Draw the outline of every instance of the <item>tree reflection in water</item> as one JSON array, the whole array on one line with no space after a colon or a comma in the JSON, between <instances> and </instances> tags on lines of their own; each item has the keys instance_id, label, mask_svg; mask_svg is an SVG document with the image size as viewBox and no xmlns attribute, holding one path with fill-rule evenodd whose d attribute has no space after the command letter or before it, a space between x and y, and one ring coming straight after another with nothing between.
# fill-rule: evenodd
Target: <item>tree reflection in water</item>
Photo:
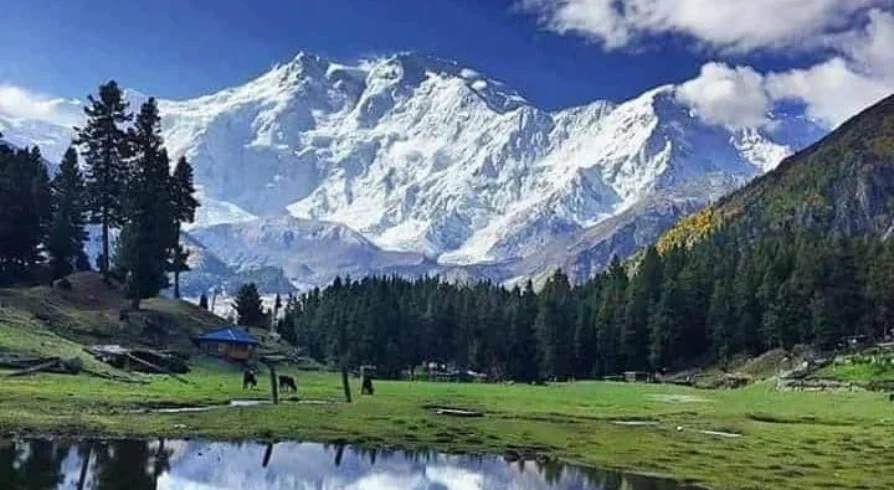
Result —
<instances>
[{"instance_id":1,"label":"tree reflection in water","mask_svg":"<svg viewBox=\"0 0 894 490\"><path fill-rule=\"evenodd\" d=\"M0 439L0 490L157 490L162 479L164 488L178 489L202 482L210 487L233 488L232 478L259 490L283 490L301 482L317 484L324 483L326 488L383 488L370 479L383 477L394 486L416 481L425 481L425 488L448 490L465 487L473 480L476 488L491 490L510 488L533 490L678 490L685 488L670 480L590 469L571 468L549 460L505 462L499 457L467 455L456 456L420 451L352 447L341 444L329 445L271 442L264 445L249 443L226 444L195 441L175 441L105 440L74 442L47 440L12 441ZM208 459L213 457L227 464L213 464Z\"/></svg>"}]
</instances>

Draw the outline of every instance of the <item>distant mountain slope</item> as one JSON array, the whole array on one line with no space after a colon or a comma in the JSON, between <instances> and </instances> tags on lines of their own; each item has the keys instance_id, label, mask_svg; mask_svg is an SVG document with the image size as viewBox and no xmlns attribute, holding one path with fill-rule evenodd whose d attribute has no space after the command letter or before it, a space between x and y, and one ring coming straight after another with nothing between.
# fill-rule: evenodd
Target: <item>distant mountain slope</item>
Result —
<instances>
[{"instance_id":1,"label":"distant mountain slope","mask_svg":"<svg viewBox=\"0 0 894 490\"><path fill-rule=\"evenodd\" d=\"M341 224L295 218L287 215L281 215L243 223L223 224L191 230L188 234L226 263L236 272L242 272L261 269L266 267L281 268L291 284L307 287L326 283L337 275L358 277L370 274L384 274L404 272L420 275L430 271L434 265L418 254L384 251L353 230Z\"/></svg>"},{"instance_id":2,"label":"distant mountain slope","mask_svg":"<svg viewBox=\"0 0 894 490\"><path fill-rule=\"evenodd\" d=\"M894 228L894 96L891 96L851 119L824 139L782 162L779 167L700 212L686 218L666 233L659 242L660 248L697 242L716 229L734 227L745 237L787 228L804 228L818 233L853 237L866 236L889 236Z\"/></svg>"}]
</instances>

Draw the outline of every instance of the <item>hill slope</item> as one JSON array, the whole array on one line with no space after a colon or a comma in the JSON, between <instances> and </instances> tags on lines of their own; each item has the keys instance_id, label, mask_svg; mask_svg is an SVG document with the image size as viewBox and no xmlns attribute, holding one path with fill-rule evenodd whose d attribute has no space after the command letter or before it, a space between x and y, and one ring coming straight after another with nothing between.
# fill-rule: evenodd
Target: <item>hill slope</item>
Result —
<instances>
[{"instance_id":1,"label":"hill slope","mask_svg":"<svg viewBox=\"0 0 894 490\"><path fill-rule=\"evenodd\" d=\"M78 273L70 276L71 290L41 286L29 288L16 288L0 289L0 322L1 326L31 324L77 344L109 343L186 351L194 349L189 338L224 323L222 319L201 308L186 302L159 298L145 300L140 312L131 312L126 320L119 319L119 311L127 304L119 287L104 285L98 273ZM11 343L7 346L0 338L0 350L21 350Z\"/></svg>"},{"instance_id":2,"label":"hill slope","mask_svg":"<svg viewBox=\"0 0 894 490\"><path fill-rule=\"evenodd\" d=\"M682 220L661 238L658 247L665 250L675 245L693 245L720 228L736 228L747 238L764 233L791 229L808 230L818 234L847 237L875 236L888 238L894 226L894 96L891 96L853 118L821 141L785 160L777 168L701 211Z\"/></svg>"}]
</instances>

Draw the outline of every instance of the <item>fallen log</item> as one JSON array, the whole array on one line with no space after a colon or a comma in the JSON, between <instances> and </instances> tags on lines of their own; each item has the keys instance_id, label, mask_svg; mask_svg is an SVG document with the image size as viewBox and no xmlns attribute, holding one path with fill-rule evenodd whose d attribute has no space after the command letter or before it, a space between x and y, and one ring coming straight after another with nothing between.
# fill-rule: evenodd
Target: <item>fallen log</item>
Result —
<instances>
[{"instance_id":1,"label":"fallen log","mask_svg":"<svg viewBox=\"0 0 894 490\"><path fill-rule=\"evenodd\" d=\"M148 349L136 349L126 348L119 345L95 345L84 349L98 360L111 365L120 369L131 369L130 362L132 356L136 356L141 361L135 369L148 372L158 372L160 366L165 374L172 373L183 374L189 371L188 364L177 356L163 351L156 351Z\"/></svg>"},{"instance_id":2,"label":"fallen log","mask_svg":"<svg viewBox=\"0 0 894 490\"><path fill-rule=\"evenodd\" d=\"M148 380L141 379L137 379L121 376L114 375L98 371L92 370L86 368L82 370L87 375L99 378L104 379L120 382L136 384L149 384Z\"/></svg>"},{"instance_id":3,"label":"fallen log","mask_svg":"<svg viewBox=\"0 0 894 490\"><path fill-rule=\"evenodd\" d=\"M150 368L167 375L185 384L190 384L190 382L184 378L164 368L151 363L145 360L139 358L130 353L125 354L128 359Z\"/></svg>"},{"instance_id":4,"label":"fallen log","mask_svg":"<svg viewBox=\"0 0 894 490\"><path fill-rule=\"evenodd\" d=\"M53 372L67 374L79 374L83 368L82 363L79 358L64 359L58 358L48 358L43 362L36 365L7 374L7 377L15 377L22 376L39 372Z\"/></svg>"}]
</instances>

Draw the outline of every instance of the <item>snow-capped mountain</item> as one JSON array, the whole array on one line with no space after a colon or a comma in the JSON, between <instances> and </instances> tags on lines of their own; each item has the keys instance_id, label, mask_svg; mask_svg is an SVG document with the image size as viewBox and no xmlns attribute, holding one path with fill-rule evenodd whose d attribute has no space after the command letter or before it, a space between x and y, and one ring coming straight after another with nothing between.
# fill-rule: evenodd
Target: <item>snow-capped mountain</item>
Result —
<instances>
[{"instance_id":1,"label":"snow-capped mountain","mask_svg":"<svg viewBox=\"0 0 894 490\"><path fill-rule=\"evenodd\" d=\"M265 267L280 267L289 281L298 286L311 286L328 283L335 275L358 277L370 274L389 274L394 273L423 274L430 271L433 264L420 254L382 250L360 234L344 225L316 220L305 220L286 215L282 215L249 222L194 228L188 234L237 272L256 270Z\"/></svg>"},{"instance_id":2,"label":"snow-capped mountain","mask_svg":"<svg viewBox=\"0 0 894 490\"><path fill-rule=\"evenodd\" d=\"M296 217L337 222L353 228L382 249L425 253L446 265L464 265L525 256L547 245L554 237L583 230L634 206L651 195L698 183L692 196L703 198L732 188L775 166L782 158L820 134L813 131L777 131L757 129L735 131L705 123L676 99L674 86L661 87L619 105L602 101L558 112L540 110L508 87L452 62L414 54L404 54L347 67L304 53L243 86L193 100L162 103L168 145L174 154L186 154L196 167L197 176L211 200L224 201L259 216L286 208ZM777 128L809 126L804 120L777 117Z\"/></svg>"},{"instance_id":3,"label":"snow-capped mountain","mask_svg":"<svg viewBox=\"0 0 894 490\"><path fill-rule=\"evenodd\" d=\"M65 151L71 143L73 128L55 123L37 119L31 119L16 117L10 117L0 113L0 132L3 136L0 140L20 148L37 145L40 149L44 158L53 168L57 165Z\"/></svg>"},{"instance_id":4,"label":"snow-capped mountain","mask_svg":"<svg viewBox=\"0 0 894 490\"><path fill-rule=\"evenodd\" d=\"M620 104L603 101L560 111L542 110L505 85L457 63L417 54L401 54L348 66L303 53L242 86L190 100L160 101L165 141L174 158L184 155L193 163L203 205L191 234L231 266L278 265L297 283L321 283L336 275L402 270L491 277L501 280L524 277L552 264L568 264L570 255L590 249L580 240L611 240L615 223L649 222L629 245L635 248L655 238L678 217L775 166L785 157L821 136L823 131L801 117L771 113L771 125L738 131L706 123L676 97L676 86L662 86ZM614 247L614 253L629 254L628 247ZM289 234L298 238L286 245Z\"/></svg>"}]
</instances>

